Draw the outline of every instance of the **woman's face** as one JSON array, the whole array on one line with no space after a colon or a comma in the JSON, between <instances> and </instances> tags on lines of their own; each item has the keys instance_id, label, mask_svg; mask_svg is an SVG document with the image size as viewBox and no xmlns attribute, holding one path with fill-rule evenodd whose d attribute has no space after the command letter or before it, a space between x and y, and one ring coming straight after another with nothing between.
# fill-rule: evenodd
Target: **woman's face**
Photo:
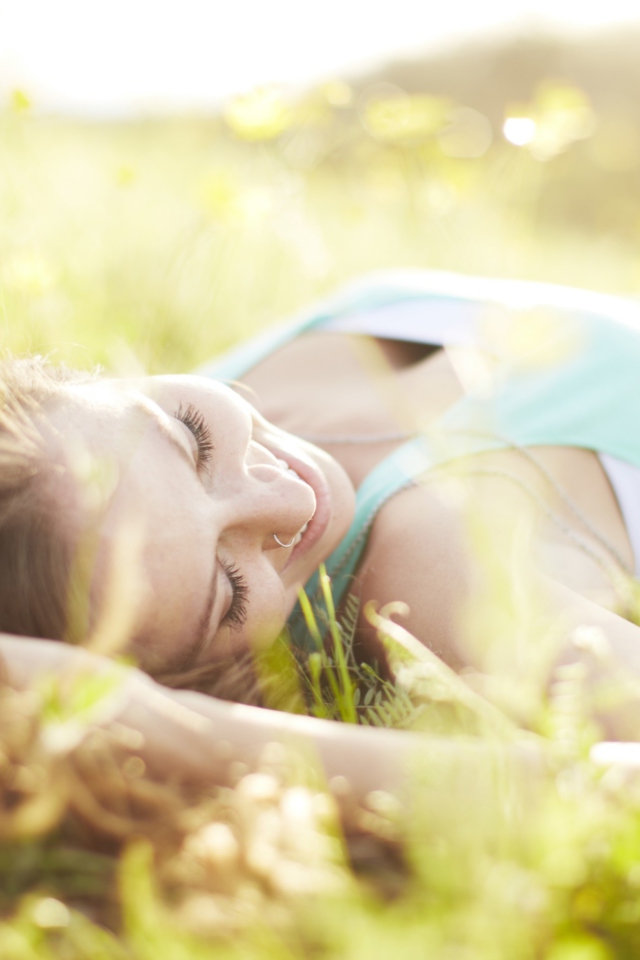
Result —
<instances>
[{"instance_id":1,"label":"woman's face","mask_svg":"<svg viewBox=\"0 0 640 960\"><path fill-rule=\"evenodd\" d=\"M122 578L122 543L137 557L136 568L124 577L125 593L135 581L135 646L143 666L153 670L200 665L274 639L296 602L298 590L343 537L354 514L354 490L342 468L323 451L267 423L243 397L218 382L195 376L167 376L134 381L103 381L66 387L51 419L62 442L67 471L75 480L59 491L63 523L79 548L94 517L99 516L93 589L99 608L109 590L108 578ZM94 486L103 487L102 503L97 510Z\"/></svg>"}]
</instances>

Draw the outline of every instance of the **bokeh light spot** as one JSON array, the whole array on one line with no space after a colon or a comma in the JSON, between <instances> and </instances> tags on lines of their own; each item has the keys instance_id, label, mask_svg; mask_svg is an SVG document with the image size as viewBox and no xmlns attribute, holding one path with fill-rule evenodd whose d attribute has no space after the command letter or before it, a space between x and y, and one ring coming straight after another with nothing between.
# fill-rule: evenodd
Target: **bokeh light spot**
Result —
<instances>
[{"instance_id":1,"label":"bokeh light spot","mask_svg":"<svg viewBox=\"0 0 640 960\"><path fill-rule=\"evenodd\" d=\"M368 133L376 139L383 142L410 145L421 143L433 136L445 126L452 104L449 98L423 94L410 95L396 85L384 83L374 85L369 91L365 91L361 113L361 120Z\"/></svg>"},{"instance_id":2,"label":"bokeh light spot","mask_svg":"<svg viewBox=\"0 0 640 960\"><path fill-rule=\"evenodd\" d=\"M24 113L29 111L32 107L32 101L28 94L23 89L14 89L10 95L10 105L12 110L17 113Z\"/></svg>"},{"instance_id":3,"label":"bokeh light spot","mask_svg":"<svg viewBox=\"0 0 640 960\"><path fill-rule=\"evenodd\" d=\"M33 921L39 927L45 929L60 929L68 926L70 918L70 914L67 906L60 901L49 896L38 901L33 910Z\"/></svg>"},{"instance_id":4,"label":"bokeh light spot","mask_svg":"<svg viewBox=\"0 0 640 960\"><path fill-rule=\"evenodd\" d=\"M284 96L282 90L276 86L264 86L244 95L233 98L226 106L223 113L225 121L235 134L243 140L270 140L276 138L292 125L295 119L294 113Z\"/></svg>"},{"instance_id":5,"label":"bokeh light spot","mask_svg":"<svg viewBox=\"0 0 640 960\"><path fill-rule=\"evenodd\" d=\"M323 92L326 99L329 104L334 107L345 107L350 105L353 99L353 90L346 82L339 80L333 80L325 84L323 88Z\"/></svg>"},{"instance_id":6,"label":"bokeh light spot","mask_svg":"<svg viewBox=\"0 0 640 960\"><path fill-rule=\"evenodd\" d=\"M536 123L531 117L508 117L505 121L503 127L503 133L506 140L516 146L526 146L532 142L536 134Z\"/></svg>"}]
</instances>

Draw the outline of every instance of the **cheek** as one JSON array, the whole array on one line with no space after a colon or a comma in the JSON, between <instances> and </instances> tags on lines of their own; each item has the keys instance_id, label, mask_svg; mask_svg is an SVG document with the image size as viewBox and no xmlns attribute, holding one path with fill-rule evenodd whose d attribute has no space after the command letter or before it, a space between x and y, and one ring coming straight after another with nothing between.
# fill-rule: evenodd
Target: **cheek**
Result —
<instances>
[{"instance_id":1,"label":"cheek","mask_svg":"<svg viewBox=\"0 0 640 960\"><path fill-rule=\"evenodd\" d=\"M273 643L284 626L288 612L287 598L280 580L272 576L253 586L248 619L242 631L245 637L247 645L253 650L261 650Z\"/></svg>"},{"instance_id":2,"label":"cheek","mask_svg":"<svg viewBox=\"0 0 640 960\"><path fill-rule=\"evenodd\" d=\"M260 588L253 584L250 588L249 612L245 624L240 629L229 626L223 626L216 637L215 643L216 657L234 656L247 650L258 652L267 648L273 643L283 628L290 609L281 584L273 584L273 580L269 577L271 590L266 585ZM291 607L296 602L294 597Z\"/></svg>"},{"instance_id":3,"label":"cheek","mask_svg":"<svg viewBox=\"0 0 640 960\"><path fill-rule=\"evenodd\" d=\"M285 625L287 613L284 609L282 604L276 609L271 609L262 612L260 617L251 623L247 623L246 635L248 647L257 651L263 650L274 642Z\"/></svg>"}]
</instances>

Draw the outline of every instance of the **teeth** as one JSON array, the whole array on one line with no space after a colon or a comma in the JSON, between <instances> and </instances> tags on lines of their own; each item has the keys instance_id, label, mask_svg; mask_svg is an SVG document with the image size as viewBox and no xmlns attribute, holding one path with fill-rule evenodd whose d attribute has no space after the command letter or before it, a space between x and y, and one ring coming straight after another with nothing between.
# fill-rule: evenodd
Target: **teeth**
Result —
<instances>
[{"instance_id":1,"label":"teeth","mask_svg":"<svg viewBox=\"0 0 640 960\"><path fill-rule=\"evenodd\" d=\"M280 458L277 458L277 461L282 468L284 473L289 473L296 477L297 479L301 479L299 475L287 462Z\"/></svg>"},{"instance_id":2,"label":"teeth","mask_svg":"<svg viewBox=\"0 0 640 960\"><path fill-rule=\"evenodd\" d=\"M303 536L307 529L309 524L308 520L304 525L299 531L294 539L292 546L296 546L302 540Z\"/></svg>"},{"instance_id":3,"label":"teeth","mask_svg":"<svg viewBox=\"0 0 640 960\"><path fill-rule=\"evenodd\" d=\"M277 462L283 469L283 473L290 473L298 479L302 479L298 473L282 458L276 458Z\"/></svg>"}]
</instances>

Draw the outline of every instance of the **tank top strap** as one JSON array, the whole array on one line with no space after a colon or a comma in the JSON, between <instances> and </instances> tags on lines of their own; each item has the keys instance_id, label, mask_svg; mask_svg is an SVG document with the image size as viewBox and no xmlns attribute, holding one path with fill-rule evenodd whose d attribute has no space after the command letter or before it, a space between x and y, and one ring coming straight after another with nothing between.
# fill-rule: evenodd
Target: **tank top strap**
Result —
<instances>
[{"instance_id":1,"label":"tank top strap","mask_svg":"<svg viewBox=\"0 0 640 960\"><path fill-rule=\"evenodd\" d=\"M639 327L596 314L566 313L564 326L559 317L555 334L540 344L539 356L534 349L517 363L496 366L496 379L485 395L466 394L429 427L428 435L411 439L374 468L357 491L355 518L347 535L326 562L336 605L343 599L360 560L375 516L386 502L430 470L466 456L511 447L545 445L573 446L604 452L640 467L640 445L636 439L640 416L640 332ZM296 644L304 643L306 632L297 608L291 622ZM317 573L305 586L312 602L322 610Z\"/></svg>"},{"instance_id":2,"label":"tank top strap","mask_svg":"<svg viewBox=\"0 0 640 960\"><path fill-rule=\"evenodd\" d=\"M640 468L640 376L640 332L638 303L588 292L520 282L402 271L365 277L276 328L244 344L195 372L225 380L237 379L276 350L308 330L323 328L420 340L419 331L428 341L475 346L489 361L489 382L471 390L430 427L428 437L418 437L403 445L371 472L357 492L355 519L347 535L327 561L336 605L344 597L360 560L372 524L382 505L436 466L469 454L515 446L557 445L581 447L603 453ZM476 333L496 305L507 308L507 319L520 315L521 323L497 325L506 342L496 342L497 352ZM526 316L531 308L550 312L553 322L538 339ZM296 644L304 646L308 634L298 605L289 621ZM305 586L314 601L319 586L317 573Z\"/></svg>"},{"instance_id":3,"label":"tank top strap","mask_svg":"<svg viewBox=\"0 0 640 960\"><path fill-rule=\"evenodd\" d=\"M419 435L409 440L377 465L367 476L357 491L354 517L349 530L339 545L327 559L325 566L332 583L332 594L336 607L343 600L362 556L372 524L382 507L399 492L413 485L429 471L452 461L465 454L508 446L508 442L505 438L460 430L446 436L440 434L437 428L428 435ZM300 608L297 604L289 620L289 626L295 645L302 648L308 645L308 634ZM322 609L322 598L318 571L305 583L305 590L315 610Z\"/></svg>"},{"instance_id":4,"label":"tank top strap","mask_svg":"<svg viewBox=\"0 0 640 960\"><path fill-rule=\"evenodd\" d=\"M349 530L339 545L327 559L325 566L332 583L332 594L336 607L343 599L361 558L372 523L383 505L400 491L414 484L419 476L425 473L433 464L431 445L425 437L419 436L408 441L375 467L367 476L357 491L355 514ZM296 646L300 648L308 647L310 638L298 603L288 621L290 633ZM305 591L316 611L323 609L319 575L317 571L305 584Z\"/></svg>"}]
</instances>

